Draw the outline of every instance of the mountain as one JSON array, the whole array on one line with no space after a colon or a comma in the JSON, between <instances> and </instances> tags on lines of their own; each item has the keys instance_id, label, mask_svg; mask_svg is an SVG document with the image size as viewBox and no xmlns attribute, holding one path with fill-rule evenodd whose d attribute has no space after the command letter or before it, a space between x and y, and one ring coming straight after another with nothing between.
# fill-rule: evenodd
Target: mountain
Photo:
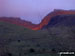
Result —
<instances>
[{"instance_id":1,"label":"mountain","mask_svg":"<svg viewBox=\"0 0 75 56\"><path fill-rule=\"evenodd\" d=\"M2 21L14 24L18 25L23 26L26 28L28 28L34 30L39 30L43 28L44 26L48 25L48 24L53 17L60 15L75 15L75 11L73 10L56 10L56 9L50 13L46 16L44 17L40 24L33 24L30 22L23 20L19 19L21 18L8 17L0 17L0 21Z\"/></svg>"},{"instance_id":2,"label":"mountain","mask_svg":"<svg viewBox=\"0 0 75 56\"><path fill-rule=\"evenodd\" d=\"M0 56L19 56L23 55L21 56L27 56L25 55L29 56L32 55L30 56L34 55L32 56L38 56L38 54L41 56L41 54L46 55L49 53L49 54L48 56L58 56L58 53L57 55L54 53L52 53L56 55L54 55L50 54L52 51L54 52L58 52L57 53L61 51L68 51L66 52L71 51L69 52L74 51L75 51L75 27L74 20L75 22L74 18L75 20L75 15L60 15L53 17L48 23L48 24L41 28L44 28L44 30L40 30L36 31L26 28L25 28L23 24L22 25L20 24L17 25L17 22L18 21L19 24L20 23L24 21L20 21L20 19L15 18L12 20L5 20L5 22L3 18L3 21L0 21ZM16 24L13 24L14 20L14 19L16 19L15 23ZM34 50L34 52L31 51ZM68 24L69 23L71 24ZM22 26L19 26L20 25Z\"/></svg>"},{"instance_id":3,"label":"mountain","mask_svg":"<svg viewBox=\"0 0 75 56\"><path fill-rule=\"evenodd\" d=\"M55 26L59 24L56 23L58 22L54 23L52 21L53 26L52 24L52 28L50 24L47 30L46 27L44 30L40 30L36 31L26 28L25 27L10 23L6 22L1 22L0 20L0 56L9 56L10 53L12 56L20 56L20 54L23 56L29 55L30 56L31 53L31 55L34 54L34 56L36 56L38 54L41 56L40 53L42 54L46 54L47 55L46 53L48 53L50 54L48 55L49 56L51 55L52 56L51 54L50 53L53 51L51 50L55 50L55 52L64 51L75 51L75 26L69 27L65 26L61 26L62 23L62 22L60 22L61 24L59 26L55 27ZM36 52L30 52L31 49L32 51L32 49ZM63 17L57 17L56 19L60 18L60 19ZM70 17L73 18L75 17ZM55 22L55 18L54 21Z\"/></svg>"},{"instance_id":4,"label":"mountain","mask_svg":"<svg viewBox=\"0 0 75 56\"><path fill-rule=\"evenodd\" d=\"M45 28L54 27L63 26L70 27L75 26L75 15L60 15L56 16L51 18L51 19L46 26L43 27L43 30Z\"/></svg>"},{"instance_id":5,"label":"mountain","mask_svg":"<svg viewBox=\"0 0 75 56\"><path fill-rule=\"evenodd\" d=\"M54 19L52 18L57 16L58 17L60 15L75 15L75 11L69 10L57 10L55 9L54 11L50 13L46 16L44 18L40 24L39 23L40 27L37 29L42 29L43 27L47 25L51 22L52 22L52 20L58 21L57 20L55 17ZM54 21L53 23L55 23ZM61 20L61 19L60 18L60 20ZM65 20L65 19L64 18L64 20Z\"/></svg>"},{"instance_id":6,"label":"mountain","mask_svg":"<svg viewBox=\"0 0 75 56\"><path fill-rule=\"evenodd\" d=\"M23 26L26 28L32 29L38 25L32 24L32 23L28 21L22 20L20 18L14 17L0 17L0 22L8 22L9 23L18 25Z\"/></svg>"}]
</instances>

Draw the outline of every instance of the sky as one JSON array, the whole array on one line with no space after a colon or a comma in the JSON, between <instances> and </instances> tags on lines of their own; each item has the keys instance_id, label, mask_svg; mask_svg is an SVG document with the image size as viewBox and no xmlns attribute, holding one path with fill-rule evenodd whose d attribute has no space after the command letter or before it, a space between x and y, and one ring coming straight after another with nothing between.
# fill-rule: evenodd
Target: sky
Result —
<instances>
[{"instance_id":1,"label":"sky","mask_svg":"<svg viewBox=\"0 0 75 56\"><path fill-rule=\"evenodd\" d=\"M39 24L46 15L55 9L59 9L70 10L75 10L75 0L0 0L0 16L3 17L1 16L12 17L19 17L23 20L29 21L35 24Z\"/></svg>"}]
</instances>

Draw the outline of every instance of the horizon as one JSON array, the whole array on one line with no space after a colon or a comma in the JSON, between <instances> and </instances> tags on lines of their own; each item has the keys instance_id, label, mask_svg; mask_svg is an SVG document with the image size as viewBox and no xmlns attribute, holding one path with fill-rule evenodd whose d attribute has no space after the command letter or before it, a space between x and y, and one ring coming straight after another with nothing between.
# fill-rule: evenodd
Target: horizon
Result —
<instances>
[{"instance_id":1,"label":"horizon","mask_svg":"<svg viewBox=\"0 0 75 56\"><path fill-rule=\"evenodd\" d=\"M75 10L75 0L60 0L62 1L58 0L35 0L37 1L33 0L0 0L0 5L1 3L0 8L0 13L1 11L0 16L3 17L1 16L10 17L19 17L23 20L29 21L33 23L34 24L39 24L46 15L51 12L55 10L53 9L57 9L68 10Z\"/></svg>"}]
</instances>

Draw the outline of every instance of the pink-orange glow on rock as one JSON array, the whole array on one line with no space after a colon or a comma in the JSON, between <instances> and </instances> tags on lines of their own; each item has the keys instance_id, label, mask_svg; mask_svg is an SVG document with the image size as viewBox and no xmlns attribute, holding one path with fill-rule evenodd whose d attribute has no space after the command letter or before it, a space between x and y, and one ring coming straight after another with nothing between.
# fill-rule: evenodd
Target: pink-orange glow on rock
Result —
<instances>
[{"instance_id":1,"label":"pink-orange glow on rock","mask_svg":"<svg viewBox=\"0 0 75 56\"><path fill-rule=\"evenodd\" d=\"M6 17L2 17L1 16L0 21L7 22L9 23L18 25L23 26L26 28L28 28L34 30L38 30L42 29L42 27L48 24L49 21L50 23L51 18L56 16L59 15L68 15L72 14L75 15L75 11L67 10L54 10L54 11L50 13L46 16L44 18L41 22L40 24L33 24L30 22L23 20L22 20L19 18ZM11 18L11 19L10 20L10 18Z\"/></svg>"}]
</instances>

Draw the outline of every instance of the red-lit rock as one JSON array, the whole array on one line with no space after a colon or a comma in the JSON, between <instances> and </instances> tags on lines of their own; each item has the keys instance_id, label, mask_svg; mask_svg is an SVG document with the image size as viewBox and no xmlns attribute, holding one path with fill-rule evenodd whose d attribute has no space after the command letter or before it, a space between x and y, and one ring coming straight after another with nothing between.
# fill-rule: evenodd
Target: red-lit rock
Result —
<instances>
[{"instance_id":1,"label":"red-lit rock","mask_svg":"<svg viewBox=\"0 0 75 56\"><path fill-rule=\"evenodd\" d=\"M54 10L54 11L50 13L46 16L44 18L41 22L40 24L33 24L30 22L23 20L19 19L21 18L8 17L0 17L0 21L7 22L18 25L23 26L26 28L28 28L34 30L38 30L42 29L42 27L48 24L49 21L50 23L51 18L56 16L59 15L71 15L71 14L75 15L75 11L69 10Z\"/></svg>"}]
</instances>

